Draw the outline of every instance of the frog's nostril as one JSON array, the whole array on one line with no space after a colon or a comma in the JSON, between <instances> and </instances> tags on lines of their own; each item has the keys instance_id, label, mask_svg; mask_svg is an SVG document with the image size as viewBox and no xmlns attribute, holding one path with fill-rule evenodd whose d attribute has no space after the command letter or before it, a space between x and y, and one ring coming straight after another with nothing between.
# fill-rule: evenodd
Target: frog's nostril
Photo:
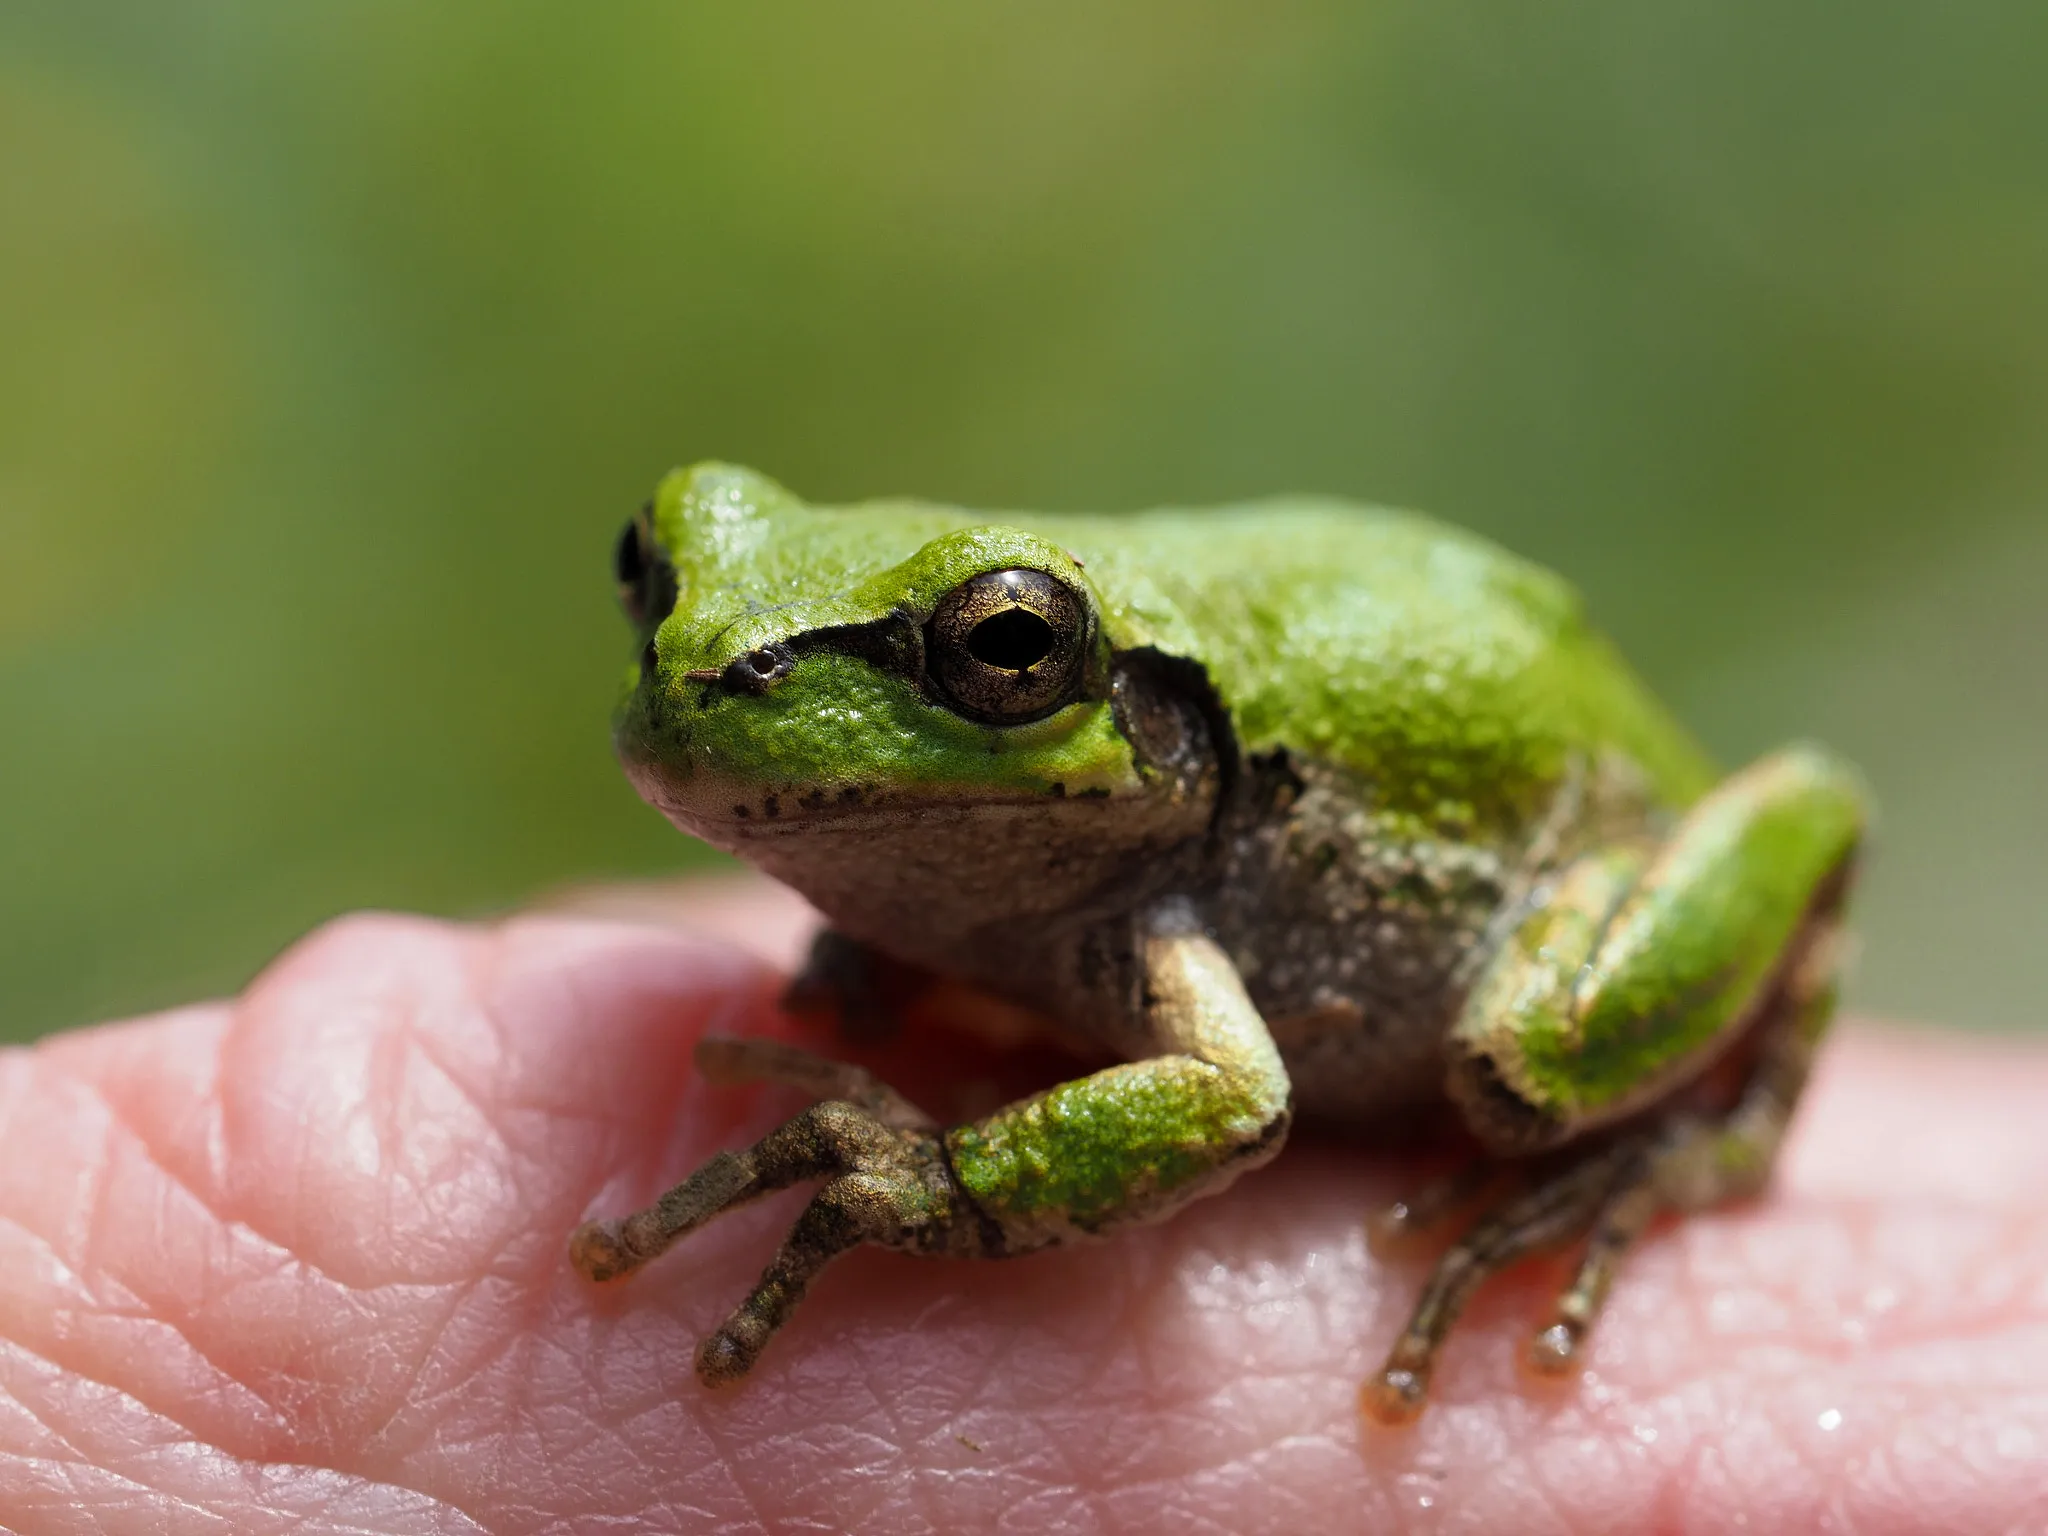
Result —
<instances>
[{"instance_id":1,"label":"frog's nostril","mask_svg":"<svg viewBox=\"0 0 2048 1536\"><path fill-rule=\"evenodd\" d=\"M777 642L743 654L731 661L720 675L720 679L727 687L748 693L763 694L793 671L795 657L787 647Z\"/></svg>"}]
</instances>

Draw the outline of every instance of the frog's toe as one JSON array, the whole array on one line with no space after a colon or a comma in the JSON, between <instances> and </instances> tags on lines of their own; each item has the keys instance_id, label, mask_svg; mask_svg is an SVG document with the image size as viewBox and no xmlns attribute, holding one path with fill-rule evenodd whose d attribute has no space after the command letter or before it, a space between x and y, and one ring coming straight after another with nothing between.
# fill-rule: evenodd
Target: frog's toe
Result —
<instances>
[{"instance_id":1,"label":"frog's toe","mask_svg":"<svg viewBox=\"0 0 2048 1536\"><path fill-rule=\"evenodd\" d=\"M1594 1216L1583 1255L1572 1280L1558 1297L1551 1315L1533 1334L1523 1362L1538 1376L1561 1377L1573 1368L1609 1291L1624 1254L1668 1202L1659 1180L1674 1138L1666 1136L1627 1161Z\"/></svg>"},{"instance_id":2,"label":"frog's toe","mask_svg":"<svg viewBox=\"0 0 2048 1536\"><path fill-rule=\"evenodd\" d=\"M1365 1414L1380 1423L1391 1427L1409 1423L1418 1416L1426 1400L1428 1381L1427 1371L1422 1373L1390 1363L1379 1374L1367 1381L1360 1391L1360 1407Z\"/></svg>"},{"instance_id":3,"label":"frog's toe","mask_svg":"<svg viewBox=\"0 0 2048 1536\"><path fill-rule=\"evenodd\" d=\"M1380 1372L1365 1388L1361 1404L1367 1413L1384 1423L1405 1422L1422 1408L1438 1352L1467 1303L1486 1280L1532 1252L1562 1245L1600 1227L1604 1215L1628 1192L1641 1187L1651 1164L1652 1137L1639 1133L1605 1143L1566 1160L1478 1220L1439 1258L1407 1323ZM1585 1315L1586 1324L1602 1296L1616 1247Z\"/></svg>"},{"instance_id":4,"label":"frog's toe","mask_svg":"<svg viewBox=\"0 0 2048 1536\"><path fill-rule=\"evenodd\" d=\"M1574 1370L1627 1252L1661 1213L1692 1209L1756 1193L1768 1172L1790 1106L1766 1071L1728 1115L1672 1112L1583 1150L1572 1149L1546 1161L1547 1170L1530 1187L1477 1220L1437 1261L1405 1329L1361 1400L1367 1413L1385 1423L1404 1422L1421 1410L1438 1352L1470 1298L1487 1279L1533 1252L1584 1243L1575 1272L1529 1340L1522 1362L1535 1377L1558 1378ZM1482 1181L1461 1174L1457 1187Z\"/></svg>"},{"instance_id":5,"label":"frog's toe","mask_svg":"<svg viewBox=\"0 0 2048 1536\"><path fill-rule=\"evenodd\" d=\"M636 1267L635 1262L622 1246L619 1223L592 1221L584 1224L571 1235L570 1256L572 1266L588 1280L602 1282L617 1278Z\"/></svg>"},{"instance_id":6,"label":"frog's toe","mask_svg":"<svg viewBox=\"0 0 2048 1536\"><path fill-rule=\"evenodd\" d=\"M936 1124L926 1113L884 1081L854 1064L834 1060L778 1041L755 1037L706 1036L697 1043L695 1063L708 1082L726 1086L760 1082L792 1087L822 1100L849 1103L889 1128L928 1129Z\"/></svg>"},{"instance_id":7,"label":"frog's toe","mask_svg":"<svg viewBox=\"0 0 2048 1536\"><path fill-rule=\"evenodd\" d=\"M916 1107L868 1074L773 1042L706 1040L699 1049L699 1062L715 1080L772 1080L845 1095L811 1106L745 1150L721 1152L651 1206L618 1221L585 1223L570 1240L572 1264L591 1281L614 1280L641 1266L716 1216L768 1192L816 1179L824 1181L745 1300L701 1346L695 1362L700 1381L715 1386L746 1376L817 1274L837 1255L864 1243L915 1252L974 1253L986 1236L950 1171L937 1134Z\"/></svg>"},{"instance_id":8,"label":"frog's toe","mask_svg":"<svg viewBox=\"0 0 2048 1536\"><path fill-rule=\"evenodd\" d=\"M695 1371L701 1383L714 1388L738 1380L750 1371L766 1343L770 1330L762 1325L736 1327L729 1323L705 1338L700 1344L695 1357Z\"/></svg>"},{"instance_id":9,"label":"frog's toe","mask_svg":"<svg viewBox=\"0 0 2048 1536\"><path fill-rule=\"evenodd\" d=\"M861 1170L832 1178L807 1205L753 1289L725 1321L700 1344L695 1371L706 1386L718 1386L746 1375L817 1276L836 1257L862 1243L917 1252L944 1248L955 1223L943 1176L934 1165L937 1149L900 1140L894 1154L865 1163Z\"/></svg>"},{"instance_id":10,"label":"frog's toe","mask_svg":"<svg viewBox=\"0 0 2048 1536\"><path fill-rule=\"evenodd\" d=\"M1461 1166L1371 1214L1367 1223L1368 1249L1374 1257L1386 1263L1420 1258L1459 1216L1469 1214L1486 1196L1497 1191L1512 1174L1510 1166L1493 1159L1480 1158Z\"/></svg>"},{"instance_id":11,"label":"frog's toe","mask_svg":"<svg viewBox=\"0 0 2048 1536\"><path fill-rule=\"evenodd\" d=\"M1560 1377L1566 1374L1576 1362L1580 1346L1585 1336L1585 1330L1560 1321L1538 1329L1531 1339L1523 1361L1530 1371L1541 1377Z\"/></svg>"}]
</instances>

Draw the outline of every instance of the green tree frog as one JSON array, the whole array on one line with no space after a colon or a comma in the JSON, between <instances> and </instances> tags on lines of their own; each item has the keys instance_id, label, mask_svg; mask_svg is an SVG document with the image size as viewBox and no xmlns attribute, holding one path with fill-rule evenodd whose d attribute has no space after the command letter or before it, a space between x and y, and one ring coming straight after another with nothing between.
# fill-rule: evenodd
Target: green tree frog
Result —
<instances>
[{"instance_id":1,"label":"green tree frog","mask_svg":"<svg viewBox=\"0 0 2048 1536\"><path fill-rule=\"evenodd\" d=\"M1535 1248L1576 1242L1580 1259L1528 1346L1537 1369L1571 1368L1626 1249L1656 1215L1752 1193L1765 1181L1836 999L1844 904L1869 812L1855 772L1817 746L1791 745L1723 778L1592 627L1562 580L1472 535L1412 513L1308 497L1117 516L986 514L909 501L813 507L758 473L713 463L673 472L620 539L615 575L640 648L615 720L616 748L637 791L681 828L740 856L809 897L830 924L797 986L859 1008L868 959L982 989L1048 1017L1116 1063L963 1124L941 1125L867 1072L766 1041L707 1040L698 1059L709 1076L800 1085L819 1101L748 1149L721 1153L643 1212L577 1230L572 1262L594 1281L625 1275L724 1210L799 1181L821 1185L754 1289L698 1351L707 1385L742 1377L830 1259L861 1243L930 1256L995 1258L1108 1236L1217 1192L1278 1154L1294 1119L1363 1128L1448 1109L1510 1186L1449 1243L1362 1405L1385 1421L1420 1409L1439 1345L1483 1279ZM1378 1218L1383 1242L1459 1220L1480 1181L1458 1175Z\"/></svg>"}]
</instances>

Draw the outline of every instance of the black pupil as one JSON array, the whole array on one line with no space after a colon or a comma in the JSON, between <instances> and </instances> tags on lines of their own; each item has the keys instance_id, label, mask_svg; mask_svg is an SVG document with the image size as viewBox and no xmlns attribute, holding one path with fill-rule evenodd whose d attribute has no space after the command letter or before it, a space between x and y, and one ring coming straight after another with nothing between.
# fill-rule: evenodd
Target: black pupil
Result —
<instances>
[{"instance_id":1,"label":"black pupil","mask_svg":"<svg viewBox=\"0 0 2048 1536\"><path fill-rule=\"evenodd\" d=\"M968 634L967 649L977 660L991 667L1014 671L1023 671L1045 659L1053 650L1057 638L1051 625L1037 614L1023 608L1011 608L981 621Z\"/></svg>"}]
</instances>

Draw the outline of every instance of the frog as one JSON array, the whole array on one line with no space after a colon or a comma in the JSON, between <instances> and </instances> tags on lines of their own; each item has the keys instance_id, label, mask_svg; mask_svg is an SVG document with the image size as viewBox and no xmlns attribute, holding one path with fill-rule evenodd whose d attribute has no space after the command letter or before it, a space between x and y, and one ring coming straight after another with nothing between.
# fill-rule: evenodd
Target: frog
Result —
<instances>
[{"instance_id":1,"label":"frog","mask_svg":"<svg viewBox=\"0 0 2048 1536\"><path fill-rule=\"evenodd\" d=\"M1443 1343L1479 1286L1532 1252L1566 1249L1570 1270L1529 1333L1524 1363L1554 1377L1575 1370L1625 1255L1652 1223L1763 1190L1836 1005L1847 952L1846 906L1871 819L1870 795L1857 770L1820 745L1797 741L1724 774L1592 623L1567 581L1479 536L1418 513L1314 495L1117 514L982 512L911 499L813 506L759 472L711 461L671 472L618 539L613 576L637 646L613 720L616 752L638 794L676 826L796 889L825 920L791 998L837 998L847 1019L874 1015L879 973L996 999L1094 1051L1097 1067L963 1123L942 1123L867 1069L770 1038L703 1040L696 1065L713 1083L782 1083L813 1102L751 1146L720 1152L641 1212L583 1223L569 1240L572 1265L591 1281L619 1280L721 1214L776 1189L817 1186L757 1283L696 1351L696 1375L709 1387L745 1378L826 1264L861 1245L934 1258L997 1259L1112 1238L1218 1193L1276 1157L1297 1121L1411 1144L1448 1120L1473 1150L1470 1163L1369 1219L1375 1253L1439 1245L1410 1317L1359 1398L1370 1418L1398 1425L1422 1410Z\"/></svg>"}]
</instances>

